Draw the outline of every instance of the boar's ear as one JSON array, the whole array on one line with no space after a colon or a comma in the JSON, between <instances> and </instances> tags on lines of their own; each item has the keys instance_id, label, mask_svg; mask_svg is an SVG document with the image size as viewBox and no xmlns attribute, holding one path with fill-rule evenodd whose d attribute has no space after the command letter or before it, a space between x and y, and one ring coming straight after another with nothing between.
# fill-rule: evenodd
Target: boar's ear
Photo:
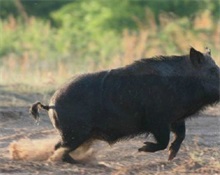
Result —
<instances>
[{"instance_id":1,"label":"boar's ear","mask_svg":"<svg viewBox=\"0 0 220 175\"><path fill-rule=\"evenodd\" d=\"M203 63L205 59L204 55L200 52L196 50L192 47L190 49L190 59L192 63L194 66L198 66L202 63Z\"/></svg>"}]
</instances>

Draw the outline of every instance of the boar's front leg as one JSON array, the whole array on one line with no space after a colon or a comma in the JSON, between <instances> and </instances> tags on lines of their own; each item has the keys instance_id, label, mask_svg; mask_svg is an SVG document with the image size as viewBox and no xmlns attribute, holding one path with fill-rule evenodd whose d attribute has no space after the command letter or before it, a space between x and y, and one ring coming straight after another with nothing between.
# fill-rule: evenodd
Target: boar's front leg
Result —
<instances>
[{"instance_id":1,"label":"boar's front leg","mask_svg":"<svg viewBox=\"0 0 220 175\"><path fill-rule=\"evenodd\" d=\"M169 126L166 124L163 125L158 127L155 127L152 132L152 134L153 134L155 138L157 143L147 142L145 142L145 145L137 150L139 151L150 152L154 152L168 148L167 147L169 142L170 130Z\"/></svg>"},{"instance_id":2,"label":"boar's front leg","mask_svg":"<svg viewBox=\"0 0 220 175\"><path fill-rule=\"evenodd\" d=\"M176 122L171 124L170 128L172 132L173 132L175 137L174 136L174 141L172 142L170 147L169 148L169 155L168 160L172 160L176 155L181 145L181 144L185 137L185 122L183 121L181 122Z\"/></svg>"}]
</instances>

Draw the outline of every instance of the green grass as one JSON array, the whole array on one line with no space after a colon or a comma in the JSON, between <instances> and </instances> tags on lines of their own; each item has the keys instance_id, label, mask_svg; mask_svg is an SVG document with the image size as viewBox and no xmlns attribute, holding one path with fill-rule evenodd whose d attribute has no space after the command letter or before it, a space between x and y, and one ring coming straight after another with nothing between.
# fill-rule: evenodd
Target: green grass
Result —
<instances>
[{"instance_id":1,"label":"green grass","mask_svg":"<svg viewBox=\"0 0 220 175\"><path fill-rule=\"evenodd\" d=\"M5 35L1 35L0 64L0 85L21 84L26 84L35 87L54 88L61 84L72 76L78 74L113 68L128 64L137 59L144 57L150 57L156 55L174 55L187 54L191 45L199 50L203 51L205 46L211 47L213 57L219 66L220 62L219 52L220 48L219 43L219 34L220 24L211 20L210 13L206 12L192 20L187 18L173 18L167 15L162 14L160 18L161 26L157 25L153 18L149 17L149 22L148 26L140 26L139 31L134 32L126 30L120 36L108 31L96 40L89 40L86 46L79 43L73 43L71 31L64 28L58 29L54 28L47 22L39 20L33 17L29 19L29 24L24 24L12 17L5 21L1 20L1 32Z\"/></svg>"}]
</instances>

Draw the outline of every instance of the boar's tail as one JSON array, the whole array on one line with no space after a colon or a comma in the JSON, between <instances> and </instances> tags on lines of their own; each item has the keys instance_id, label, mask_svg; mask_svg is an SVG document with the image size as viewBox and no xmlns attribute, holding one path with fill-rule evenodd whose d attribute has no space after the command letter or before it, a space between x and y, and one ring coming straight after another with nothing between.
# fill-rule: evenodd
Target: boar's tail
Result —
<instances>
[{"instance_id":1,"label":"boar's tail","mask_svg":"<svg viewBox=\"0 0 220 175\"><path fill-rule=\"evenodd\" d=\"M50 108L49 106L44 105L40 102L36 102L33 104L32 105L29 110L29 112L33 117L36 121L37 120L39 119L39 109L44 109L48 111Z\"/></svg>"}]
</instances>

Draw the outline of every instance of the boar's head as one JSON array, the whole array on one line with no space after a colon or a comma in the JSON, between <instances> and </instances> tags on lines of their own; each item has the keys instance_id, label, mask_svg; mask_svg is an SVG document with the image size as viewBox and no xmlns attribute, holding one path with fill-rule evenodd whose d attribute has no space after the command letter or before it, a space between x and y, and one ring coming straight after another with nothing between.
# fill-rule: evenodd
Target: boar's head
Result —
<instances>
[{"instance_id":1,"label":"boar's head","mask_svg":"<svg viewBox=\"0 0 220 175\"><path fill-rule=\"evenodd\" d=\"M215 101L219 101L220 97L220 69L216 64L212 57L211 56L211 50L207 48L206 49L206 53L202 53L198 51L193 48L190 49L189 58L192 65L192 72L193 76L197 78L202 81L203 87L207 93L207 95L211 95L215 100Z\"/></svg>"}]
</instances>

